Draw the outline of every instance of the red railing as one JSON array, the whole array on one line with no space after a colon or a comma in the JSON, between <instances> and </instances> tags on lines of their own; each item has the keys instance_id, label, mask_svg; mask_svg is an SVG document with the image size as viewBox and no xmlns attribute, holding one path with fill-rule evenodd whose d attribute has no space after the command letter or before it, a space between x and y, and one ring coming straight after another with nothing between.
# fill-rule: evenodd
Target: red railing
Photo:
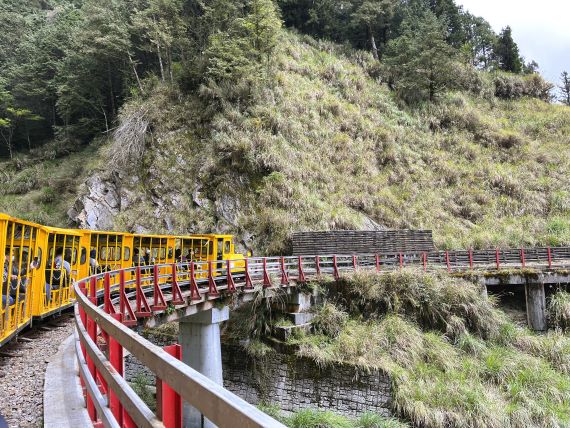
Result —
<instances>
[{"instance_id":1,"label":"red railing","mask_svg":"<svg viewBox=\"0 0 570 428\"><path fill-rule=\"evenodd\" d=\"M163 313L170 307L206 304L223 295L260 289L290 286L324 274L339 279L343 272L366 269L385 272L413 266L425 270L441 269L451 272L475 270L489 271L505 269L554 269L570 267L570 247L551 247L514 250L478 250L374 254L368 255L333 255L253 258L240 261L197 262L129 268L97 275L79 281L74 288L77 294L76 317L77 351L82 382L85 388L88 413L94 423L115 427L152 426L181 427L182 408L181 400L185 400L219 426L257 427L282 425L181 362L179 347L162 349L147 341L128 328L137 324L142 319ZM123 358L124 348L157 375L157 413L153 413L130 387L123 377Z\"/></svg>"}]
</instances>

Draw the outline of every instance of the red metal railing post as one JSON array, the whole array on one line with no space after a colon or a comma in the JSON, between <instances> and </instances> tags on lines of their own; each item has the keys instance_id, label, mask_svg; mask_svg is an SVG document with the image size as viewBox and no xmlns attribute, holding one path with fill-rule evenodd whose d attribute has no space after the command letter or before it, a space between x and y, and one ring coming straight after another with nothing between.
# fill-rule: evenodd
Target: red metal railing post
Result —
<instances>
[{"instance_id":1,"label":"red metal railing post","mask_svg":"<svg viewBox=\"0 0 570 428\"><path fill-rule=\"evenodd\" d=\"M109 336L108 347L109 345L109 359L110 363L119 375L123 376L124 369L123 364L123 349L119 342L118 342L111 336ZM109 392L109 405L112 412L120 427L122 426L123 414L122 404L115 393L112 389ZM121 314L110 314L113 318L121 322Z\"/></svg>"},{"instance_id":2,"label":"red metal railing post","mask_svg":"<svg viewBox=\"0 0 570 428\"><path fill-rule=\"evenodd\" d=\"M496 269L499 270L500 270L500 252L498 248L496 248Z\"/></svg>"},{"instance_id":3,"label":"red metal railing post","mask_svg":"<svg viewBox=\"0 0 570 428\"><path fill-rule=\"evenodd\" d=\"M155 265L153 268L153 293L154 303L151 307L152 311L157 311L166 309L167 305L159 283L159 277L160 271L159 273L160 268Z\"/></svg>"},{"instance_id":4,"label":"red metal railing post","mask_svg":"<svg viewBox=\"0 0 570 428\"><path fill-rule=\"evenodd\" d=\"M400 270L403 269L404 263L403 253L401 251L399 254L399 262Z\"/></svg>"},{"instance_id":5,"label":"red metal railing post","mask_svg":"<svg viewBox=\"0 0 570 428\"><path fill-rule=\"evenodd\" d=\"M307 283L306 282L306 279L303 268L303 263L302 256L298 256L298 283L303 284Z\"/></svg>"},{"instance_id":6,"label":"red metal railing post","mask_svg":"<svg viewBox=\"0 0 570 428\"><path fill-rule=\"evenodd\" d=\"M231 265L232 261L228 259L226 262L226 272L227 292L232 293L236 291L235 283L233 277L231 269L232 269Z\"/></svg>"},{"instance_id":7,"label":"red metal railing post","mask_svg":"<svg viewBox=\"0 0 570 428\"><path fill-rule=\"evenodd\" d=\"M320 259L320 256L317 255L315 258L316 273L318 277L319 276L321 275Z\"/></svg>"},{"instance_id":8,"label":"red metal railing post","mask_svg":"<svg viewBox=\"0 0 570 428\"><path fill-rule=\"evenodd\" d=\"M526 261L525 252L524 248L521 248L520 253L521 264L523 269L526 267Z\"/></svg>"},{"instance_id":9,"label":"red metal railing post","mask_svg":"<svg viewBox=\"0 0 570 428\"><path fill-rule=\"evenodd\" d=\"M472 271L473 269L473 250L471 247L468 251L469 261L469 266Z\"/></svg>"},{"instance_id":10,"label":"red metal railing post","mask_svg":"<svg viewBox=\"0 0 570 428\"><path fill-rule=\"evenodd\" d=\"M249 261L247 257L244 259L244 263L245 283L245 288L246 290L250 290L254 288L250 273L249 272Z\"/></svg>"},{"instance_id":11,"label":"red metal railing post","mask_svg":"<svg viewBox=\"0 0 570 428\"><path fill-rule=\"evenodd\" d=\"M104 288L104 311L109 314L115 313L115 309L111 301L110 292L110 273L106 272L104 276L103 282Z\"/></svg>"},{"instance_id":12,"label":"red metal railing post","mask_svg":"<svg viewBox=\"0 0 570 428\"><path fill-rule=\"evenodd\" d=\"M428 271L427 270L427 253L425 252L423 252L423 264L424 272Z\"/></svg>"},{"instance_id":13,"label":"red metal railing post","mask_svg":"<svg viewBox=\"0 0 570 428\"><path fill-rule=\"evenodd\" d=\"M547 249L548 265L549 269L553 268L552 267L552 253L550 245Z\"/></svg>"},{"instance_id":14,"label":"red metal railing post","mask_svg":"<svg viewBox=\"0 0 570 428\"><path fill-rule=\"evenodd\" d=\"M381 268L380 261L380 256L381 255L377 254L375 256L375 261L376 271L379 272L380 272Z\"/></svg>"},{"instance_id":15,"label":"red metal railing post","mask_svg":"<svg viewBox=\"0 0 570 428\"><path fill-rule=\"evenodd\" d=\"M190 281L191 299L192 301L201 300L201 298L197 284L195 274L195 262L191 260L190 265Z\"/></svg>"},{"instance_id":16,"label":"red metal railing post","mask_svg":"<svg viewBox=\"0 0 570 428\"><path fill-rule=\"evenodd\" d=\"M120 312L122 315L122 321L124 325L132 326L137 324L137 319L135 314L129 302L126 293L126 289L125 272L122 268L119 272L119 283L120 295L119 299L120 303Z\"/></svg>"},{"instance_id":17,"label":"red metal railing post","mask_svg":"<svg viewBox=\"0 0 570 428\"><path fill-rule=\"evenodd\" d=\"M166 428L182 428L182 399L170 386L157 377L156 382L157 398L156 396L157 406L157 415L162 421L165 427ZM176 344L175 345L167 346L162 349L166 352L180 361L182 357L180 345Z\"/></svg>"},{"instance_id":18,"label":"red metal railing post","mask_svg":"<svg viewBox=\"0 0 570 428\"><path fill-rule=\"evenodd\" d=\"M175 262L171 266L171 273L172 281L171 285L172 293L172 305L181 305L185 303L181 290L178 284L177 273L177 267Z\"/></svg>"},{"instance_id":19,"label":"red metal railing post","mask_svg":"<svg viewBox=\"0 0 570 428\"><path fill-rule=\"evenodd\" d=\"M337 282L340 278L339 270L338 269L337 256L335 255L333 255L333 274L336 281L337 279Z\"/></svg>"},{"instance_id":20,"label":"red metal railing post","mask_svg":"<svg viewBox=\"0 0 570 428\"><path fill-rule=\"evenodd\" d=\"M271 279L270 278L267 268L267 261L266 257L264 257L262 262L263 266L263 288L268 288L272 287Z\"/></svg>"},{"instance_id":21,"label":"red metal railing post","mask_svg":"<svg viewBox=\"0 0 570 428\"><path fill-rule=\"evenodd\" d=\"M208 295L214 297L219 295L216 284L214 278L213 268L213 264L211 260L209 261L208 262L208 282L209 286Z\"/></svg>"},{"instance_id":22,"label":"red metal railing post","mask_svg":"<svg viewBox=\"0 0 570 428\"><path fill-rule=\"evenodd\" d=\"M447 270L449 272L451 272L451 268L449 255L449 251L447 249L445 252L445 258Z\"/></svg>"},{"instance_id":23,"label":"red metal railing post","mask_svg":"<svg viewBox=\"0 0 570 428\"><path fill-rule=\"evenodd\" d=\"M352 259L353 270L356 271L358 266L357 261L357 257L358 256L354 255L353 254Z\"/></svg>"},{"instance_id":24,"label":"red metal railing post","mask_svg":"<svg viewBox=\"0 0 570 428\"><path fill-rule=\"evenodd\" d=\"M284 286L288 286L289 284L289 276L287 272L285 263L285 259L282 255L280 259L281 280L281 285Z\"/></svg>"},{"instance_id":25,"label":"red metal railing post","mask_svg":"<svg viewBox=\"0 0 570 428\"><path fill-rule=\"evenodd\" d=\"M97 343L97 326L96 321L86 315L87 321L86 328L88 335L94 343ZM93 422L97 422L97 413L93 402L92 397L87 394L87 410L90 418ZM87 366L92 378L97 382L97 373L94 361L92 359L89 354L85 354ZM89 293L91 296L96 295L95 287L93 284L93 280L97 281L93 276L90 281ZM96 304L96 297L89 297L89 299L92 303Z\"/></svg>"},{"instance_id":26,"label":"red metal railing post","mask_svg":"<svg viewBox=\"0 0 570 428\"><path fill-rule=\"evenodd\" d=\"M152 313L151 309L143 290L142 289L141 270L140 266L137 266L135 272L136 301L136 309L135 314L139 317L149 317Z\"/></svg>"}]
</instances>

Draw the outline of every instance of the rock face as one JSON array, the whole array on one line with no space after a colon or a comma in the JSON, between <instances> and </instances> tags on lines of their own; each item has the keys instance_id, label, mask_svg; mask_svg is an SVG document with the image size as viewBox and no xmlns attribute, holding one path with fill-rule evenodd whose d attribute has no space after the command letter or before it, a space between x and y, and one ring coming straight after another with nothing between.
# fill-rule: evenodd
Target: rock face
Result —
<instances>
[{"instance_id":1,"label":"rock face","mask_svg":"<svg viewBox=\"0 0 570 428\"><path fill-rule=\"evenodd\" d=\"M107 230L112 229L115 216L121 211L122 202L119 188L115 180L102 178L100 175L93 175L84 183L84 194L77 199L74 205L68 212L69 217L82 228L90 229Z\"/></svg>"}]
</instances>

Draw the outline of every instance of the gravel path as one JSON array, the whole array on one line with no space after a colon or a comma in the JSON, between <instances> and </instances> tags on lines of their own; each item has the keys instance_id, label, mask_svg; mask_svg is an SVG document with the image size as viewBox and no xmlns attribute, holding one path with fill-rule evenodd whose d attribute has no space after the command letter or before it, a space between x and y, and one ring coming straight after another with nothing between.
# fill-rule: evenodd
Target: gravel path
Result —
<instances>
[{"instance_id":1,"label":"gravel path","mask_svg":"<svg viewBox=\"0 0 570 428\"><path fill-rule=\"evenodd\" d=\"M18 356L4 357L0 356L0 414L7 420L9 427L34 428L43 426L43 393L45 369L50 359L57 351L62 341L72 333L73 319L70 313L50 321L39 323L31 330L23 333L21 337L32 339L32 341L25 341L21 340L17 343L12 343L0 348L0 352L19 355Z\"/></svg>"}]
</instances>

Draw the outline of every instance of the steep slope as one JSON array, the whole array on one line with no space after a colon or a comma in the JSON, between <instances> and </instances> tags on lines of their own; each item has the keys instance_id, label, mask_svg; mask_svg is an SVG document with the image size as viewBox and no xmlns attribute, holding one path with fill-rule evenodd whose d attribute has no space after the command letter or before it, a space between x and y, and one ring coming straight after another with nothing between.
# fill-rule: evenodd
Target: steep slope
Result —
<instances>
[{"instance_id":1,"label":"steep slope","mask_svg":"<svg viewBox=\"0 0 570 428\"><path fill-rule=\"evenodd\" d=\"M237 233L248 247L272 253L286 250L288 234L294 230L339 228L402 227L432 228L438 245L445 247L570 243L570 175L570 108L531 99L498 100L493 95L491 74L469 75L479 89L471 93L450 93L440 103L413 110L398 103L385 85L376 80L378 65L367 54L284 32L274 66L275 77L271 86L259 90L254 100L229 102L222 95L227 88L203 89L197 96L182 96L178 90L154 84L146 97L132 99L122 110L119 136L98 152L103 166L81 187L81 195L70 214L81 226L152 231L193 231L226 230Z\"/></svg>"}]
</instances>

